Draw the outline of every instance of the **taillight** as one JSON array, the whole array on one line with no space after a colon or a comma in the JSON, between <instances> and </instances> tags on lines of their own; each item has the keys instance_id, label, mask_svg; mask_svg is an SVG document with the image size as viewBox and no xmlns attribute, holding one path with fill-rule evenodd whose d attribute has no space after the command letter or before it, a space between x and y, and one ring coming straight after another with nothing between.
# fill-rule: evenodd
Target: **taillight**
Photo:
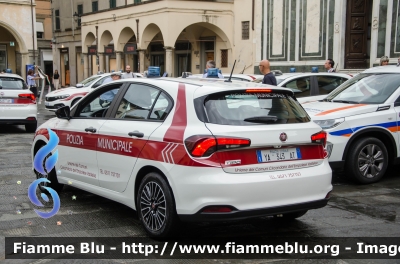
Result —
<instances>
[{"instance_id":1,"label":"taillight","mask_svg":"<svg viewBox=\"0 0 400 264\"><path fill-rule=\"evenodd\" d=\"M34 94L19 94L18 96L21 98L26 98L30 99L36 103L36 98Z\"/></svg>"},{"instance_id":2,"label":"taillight","mask_svg":"<svg viewBox=\"0 0 400 264\"><path fill-rule=\"evenodd\" d=\"M247 147L251 145L250 139L224 137L216 136L218 137L208 136L192 136L185 140L185 144L188 151L192 156L197 157L205 157L210 155L218 150L231 149L239 148L243 147Z\"/></svg>"},{"instance_id":3,"label":"taillight","mask_svg":"<svg viewBox=\"0 0 400 264\"><path fill-rule=\"evenodd\" d=\"M254 80L257 78L251 75L247 75Z\"/></svg>"},{"instance_id":4,"label":"taillight","mask_svg":"<svg viewBox=\"0 0 400 264\"><path fill-rule=\"evenodd\" d=\"M273 91L270 89L248 89L247 88L246 93L270 93Z\"/></svg>"},{"instance_id":5,"label":"taillight","mask_svg":"<svg viewBox=\"0 0 400 264\"><path fill-rule=\"evenodd\" d=\"M325 131L321 131L321 132L315 134L311 136L311 139L313 143L319 143L323 145L325 149L327 141L327 133Z\"/></svg>"},{"instance_id":6,"label":"taillight","mask_svg":"<svg viewBox=\"0 0 400 264\"><path fill-rule=\"evenodd\" d=\"M225 206L210 206L212 207L208 207L202 210L203 213L229 213L233 211L233 209L229 207Z\"/></svg>"}]
</instances>

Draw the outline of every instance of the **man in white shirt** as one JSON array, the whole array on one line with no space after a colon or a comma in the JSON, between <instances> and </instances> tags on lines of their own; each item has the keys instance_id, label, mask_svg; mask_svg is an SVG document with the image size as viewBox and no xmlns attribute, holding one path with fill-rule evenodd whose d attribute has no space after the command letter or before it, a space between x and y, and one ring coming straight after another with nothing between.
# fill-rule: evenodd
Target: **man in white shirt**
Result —
<instances>
[{"instance_id":1,"label":"man in white shirt","mask_svg":"<svg viewBox=\"0 0 400 264\"><path fill-rule=\"evenodd\" d=\"M131 67L132 66L128 65L126 67L126 72L122 74L122 75L121 79L136 78L137 78L135 74L131 72Z\"/></svg>"}]
</instances>

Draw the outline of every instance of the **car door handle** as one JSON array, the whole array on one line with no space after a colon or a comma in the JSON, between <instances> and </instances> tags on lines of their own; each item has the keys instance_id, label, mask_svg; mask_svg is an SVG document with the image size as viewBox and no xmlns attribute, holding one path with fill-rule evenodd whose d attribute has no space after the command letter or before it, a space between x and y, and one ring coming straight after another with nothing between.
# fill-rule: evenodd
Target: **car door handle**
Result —
<instances>
[{"instance_id":1,"label":"car door handle","mask_svg":"<svg viewBox=\"0 0 400 264\"><path fill-rule=\"evenodd\" d=\"M90 127L88 128L86 128L85 131L87 132L96 133L97 129L96 131L96 128Z\"/></svg>"},{"instance_id":2,"label":"car door handle","mask_svg":"<svg viewBox=\"0 0 400 264\"><path fill-rule=\"evenodd\" d=\"M127 134L131 137L135 137L142 138L144 137L144 133L142 133L138 131L132 131L134 132L130 132Z\"/></svg>"}]
</instances>

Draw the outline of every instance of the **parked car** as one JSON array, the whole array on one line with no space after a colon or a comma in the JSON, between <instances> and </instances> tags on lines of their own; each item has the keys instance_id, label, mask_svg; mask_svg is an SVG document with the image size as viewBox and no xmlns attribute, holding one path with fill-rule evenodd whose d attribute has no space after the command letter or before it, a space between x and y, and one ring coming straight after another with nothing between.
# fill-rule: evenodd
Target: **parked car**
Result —
<instances>
[{"instance_id":1,"label":"parked car","mask_svg":"<svg viewBox=\"0 0 400 264\"><path fill-rule=\"evenodd\" d=\"M102 85L104 81L110 77L111 73L103 73L92 76L79 83L74 87L65 88L54 91L47 94L45 98L45 108L50 111L55 111L60 108L64 106L69 106L71 107L83 97L98 87ZM143 75L139 73L132 73L138 78L143 78Z\"/></svg>"},{"instance_id":2,"label":"parked car","mask_svg":"<svg viewBox=\"0 0 400 264\"><path fill-rule=\"evenodd\" d=\"M274 215L288 219L300 217L310 209L320 208L327 204L331 190L331 173L325 149L326 133L311 120L289 89L276 88L266 89L264 85L245 82L215 82L205 79L177 79L171 78L149 79L144 78L117 81L103 85L86 96L71 108L67 105L56 112L57 117L46 122L37 131L32 147L32 157L49 141L50 129L59 136L58 161L47 177L35 170L37 178L46 177L52 182L47 185L59 191L63 185L72 180L74 186L124 204L136 210L144 229L150 236L161 237L172 235L180 221L220 221ZM102 95L111 91L116 94L110 102L101 102Z\"/></svg>"},{"instance_id":3,"label":"parked car","mask_svg":"<svg viewBox=\"0 0 400 264\"><path fill-rule=\"evenodd\" d=\"M281 87L285 87L291 89L295 94L296 98L299 98L309 96L325 95L329 93L346 81L352 78L352 76L347 74L335 73L284 73L281 75L276 75L277 82L277 86ZM260 84L263 80L263 76L259 76L259 77L253 81Z\"/></svg>"},{"instance_id":4,"label":"parked car","mask_svg":"<svg viewBox=\"0 0 400 264\"><path fill-rule=\"evenodd\" d=\"M37 125L37 111L36 96L29 90L25 81L20 75L6 73L4 74L0 74L0 125L24 125L27 132L32 133L36 131Z\"/></svg>"},{"instance_id":5,"label":"parked car","mask_svg":"<svg viewBox=\"0 0 400 264\"><path fill-rule=\"evenodd\" d=\"M399 142L400 120L400 67L385 66L368 69L342 85L326 96L302 98L304 108L316 123L328 133L328 151L330 155L329 161L333 169L345 169L346 176L364 184L377 182L383 177L389 165L400 161L400 146Z\"/></svg>"}]
</instances>

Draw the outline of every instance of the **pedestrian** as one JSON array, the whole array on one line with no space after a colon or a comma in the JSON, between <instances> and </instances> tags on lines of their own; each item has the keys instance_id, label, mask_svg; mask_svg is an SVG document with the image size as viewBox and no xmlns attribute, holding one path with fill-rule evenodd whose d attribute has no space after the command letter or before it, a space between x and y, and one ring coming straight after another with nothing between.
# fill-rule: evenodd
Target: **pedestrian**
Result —
<instances>
[{"instance_id":1,"label":"pedestrian","mask_svg":"<svg viewBox=\"0 0 400 264\"><path fill-rule=\"evenodd\" d=\"M114 89L109 91L108 91L100 95L99 102L99 104L103 107L105 107L111 103L115 96L118 92L119 89ZM120 80L121 78L121 73L119 72L113 72L110 77L104 80L102 84L105 85L103 84L109 83L113 81ZM104 106L102 105L105 104Z\"/></svg>"},{"instance_id":2,"label":"pedestrian","mask_svg":"<svg viewBox=\"0 0 400 264\"><path fill-rule=\"evenodd\" d=\"M380 66L387 66L389 64L389 60L388 56L382 56L380 60Z\"/></svg>"},{"instance_id":3,"label":"pedestrian","mask_svg":"<svg viewBox=\"0 0 400 264\"><path fill-rule=\"evenodd\" d=\"M37 97L38 93L36 84L36 80L42 79L38 76L37 72L36 75L32 69L31 68L28 72L27 81L28 86L31 92ZM37 70L37 66L35 66L36 72Z\"/></svg>"},{"instance_id":4,"label":"pedestrian","mask_svg":"<svg viewBox=\"0 0 400 264\"><path fill-rule=\"evenodd\" d=\"M58 90L59 84L59 76L60 78L58 71L59 70L55 70L54 74L53 75L53 83L55 90Z\"/></svg>"},{"instance_id":5,"label":"pedestrian","mask_svg":"<svg viewBox=\"0 0 400 264\"><path fill-rule=\"evenodd\" d=\"M207 60L205 72L203 75L203 78L208 78L208 69L216 69L216 64L214 60L209 60L208 62ZM224 79L223 75L220 73L219 72L218 68L217 70L218 78L220 79Z\"/></svg>"},{"instance_id":6,"label":"pedestrian","mask_svg":"<svg viewBox=\"0 0 400 264\"><path fill-rule=\"evenodd\" d=\"M334 63L333 59L328 58L325 62L324 66L328 73L332 73L336 72L334 68L335 61Z\"/></svg>"},{"instance_id":7,"label":"pedestrian","mask_svg":"<svg viewBox=\"0 0 400 264\"><path fill-rule=\"evenodd\" d=\"M128 65L126 67L126 72L122 74L122 75L121 79L136 78L136 75L131 72L131 67L132 66Z\"/></svg>"},{"instance_id":8,"label":"pedestrian","mask_svg":"<svg viewBox=\"0 0 400 264\"><path fill-rule=\"evenodd\" d=\"M277 85L277 81L275 77L274 73L271 72L270 66L270 62L267 60L262 60L259 65L259 69L260 71L264 76L262 83L264 84Z\"/></svg>"}]
</instances>

